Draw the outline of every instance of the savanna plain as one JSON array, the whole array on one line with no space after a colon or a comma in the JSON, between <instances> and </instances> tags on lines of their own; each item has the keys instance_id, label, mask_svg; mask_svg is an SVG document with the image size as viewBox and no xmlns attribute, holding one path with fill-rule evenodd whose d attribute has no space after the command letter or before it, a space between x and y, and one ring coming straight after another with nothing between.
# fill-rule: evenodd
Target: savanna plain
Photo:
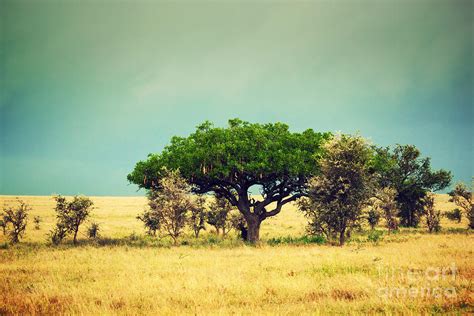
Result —
<instances>
[{"instance_id":1,"label":"savanna plain","mask_svg":"<svg viewBox=\"0 0 474 316\"><path fill-rule=\"evenodd\" d=\"M90 219L100 224L100 238L93 240L85 238L86 223L80 232L78 246L69 241L53 248L47 241L47 234L55 225L54 200L47 196L21 196L32 208L25 237L19 245L10 245L0 232L0 314L268 314L325 314L330 313L401 314L438 313L469 314L473 312L474 248L474 235L466 230L467 222L455 223L443 217L441 233L429 234L423 225L416 229L403 229L397 233L387 234L382 224L375 229L385 232L378 240L371 239L367 232L355 233L344 247L307 242L300 236L304 236L306 220L293 204L285 207L279 215L263 222L261 233L262 242L256 246L247 245L240 241L233 231L224 239L215 235L210 227L196 240L190 232L180 239L180 246L173 246L169 240L146 236L142 224L135 217L146 207L146 197L92 197L95 208ZM454 209L455 205L449 202L449 196L440 194L436 196L436 208L445 211ZM15 196L0 196L1 206L16 203ZM31 219L39 215L42 219L39 229L35 229Z\"/></svg>"}]
</instances>

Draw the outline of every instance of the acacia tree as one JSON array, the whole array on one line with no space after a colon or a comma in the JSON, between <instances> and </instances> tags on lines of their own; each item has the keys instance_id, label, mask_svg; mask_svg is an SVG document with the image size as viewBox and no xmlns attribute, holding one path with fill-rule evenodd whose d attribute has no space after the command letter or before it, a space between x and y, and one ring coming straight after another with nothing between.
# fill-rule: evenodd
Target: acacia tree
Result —
<instances>
[{"instance_id":1,"label":"acacia tree","mask_svg":"<svg viewBox=\"0 0 474 316\"><path fill-rule=\"evenodd\" d=\"M56 201L57 224L55 229L51 232L51 236L53 243L57 244L69 233L73 233L73 243L77 244L77 236L80 226L89 216L93 208L93 202L88 197L80 196L74 196L72 201L68 202L66 198L60 195L53 197Z\"/></svg>"},{"instance_id":2,"label":"acacia tree","mask_svg":"<svg viewBox=\"0 0 474 316\"><path fill-rule=\"evenodd\" d=\"M340 246L344 245L346 238L350 233L352 229L358 226L364 207L369 205L370 199L373 195L375 186L375 177L371 166L373 151L364 138L358 136L338 135L324 145L326 151L320 162L321 166L321 174L314 177L309 183L309 199L299 204L301 209L310 220L310 232L322 233L331 239L338 238Z\"/></svg>"},{"instance_id":3,"label":"acacia tree","mask_svg":"<svg viewBox=\"0 0 474 316\"><path fill-rule=\"evenodd\" d=\"M196 206L194 206L190 193L191 189L190 186L185 179L180 176L179 170L170 170L164 169L163 174L158 183L159 189L154 189L150 190L148 196L149 202L149 206L153 216L157 218L160 225L160 229L164 234L170 236L176 246L178 238L182 233L187 221L186 213Z\"/></svg>"},{"instance_id":4,"label":"acacia tree","mask_svg":"<svg viewBox=\"0 0 474 316\"><path fill-rule=\"evenodd\" d=\"M129 181L145 189L159 189L163 166L173 170L179 169L182 175L193 187L194 192L200 194L212 192L224 197L241 212L247 223L248 231L248 240L253 243L258 242L261 222L270 217L278 214L284 205L296 200L305 194L307 179L317 174L319 169L317 161L322 153L321 144L330 137L330 133L316 133L310 129L300 133L290 132L288 126L282 123L268 124L254 124L233 118L226 129L215 127L208 121L197 127L197 131L186 137L173 137L170 144L160 153L149 155L147 160L138 162L133 170L127 177ZM250 195L259 188L261 199L255 199Z\"/></svg>"},{"instance_id":5,"label":"acacia tree","mask_svg":"<svg viewBox=\"0 0 474 316\"><path fill-rule=\"evenodd\" d=\"M458 207L462 208L465 214L469 221L468 227L471 229L474 229L474 205L472 195L472 191L470 191L464 183L457 183L454 189L449 193L451 197L450 201L455 203ZM461 217L459 216L459 222Z\"/></svg>"},{"instance_id":6,"label":"acacia tree","mask_svg":"<svg viewBox=\"0 0 474 316\"><path fill-rule=\"evenodd\" d=\"M21 237L24 235L26 228L28 220L28 214L31 209L29 205L22 201L18 200L19 205L16 207L7 207L3 209L4 213L2 223L3 221L3 226L4 234L7 233L12 243L18 243Z\"/></svg>"},{"instance_id":7,"label":"acacia tree","mask_svg":"<svg viewBox=\"0 0 474 316\"><path fill-rule=\"evenodd\" d=\"M414 145L396 145L394 149L386 148L378 148L377 164L375 164L381 176L380 181L381 187L391 187L395 189L397 193L396 200L399 206L399 216L401 220L401 225L409 227L417 227L419 223L421 215L423 215L424 209L423 198L430 192L441 190L449 186L452 178L451 172L442 169L435 171L431 170L431 162L429 157L421 158L421 153Z\"/></svg>"}]
</instances>

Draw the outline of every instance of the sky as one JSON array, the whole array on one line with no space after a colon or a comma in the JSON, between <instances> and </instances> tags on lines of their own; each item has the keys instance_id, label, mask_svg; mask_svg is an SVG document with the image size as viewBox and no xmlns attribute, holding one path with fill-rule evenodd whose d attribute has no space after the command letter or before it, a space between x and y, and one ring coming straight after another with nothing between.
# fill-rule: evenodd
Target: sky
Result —
<instances>
[{"instance_id":1,"label":"sky","mask_svg":"<svg viewBox=\"0 0 474 316\"><path fill-rule=\"evenodd\" d=\"M126 177L137 161L145 159L148 153L160 152L173 135L187 136L205 119L224 127L228 119L236 117L253 122L285 122L293 131L314 130L362 134L378 145L414 144L427 156L432 157L432 167L452 170L455 180L469 183L473 173L473 83L474 57L473 1L223 1L6 1L0 1L0 194L17 195L83 194L90 195L142 195L135 185L128 184Z\"/></svg>"}]
</instances>

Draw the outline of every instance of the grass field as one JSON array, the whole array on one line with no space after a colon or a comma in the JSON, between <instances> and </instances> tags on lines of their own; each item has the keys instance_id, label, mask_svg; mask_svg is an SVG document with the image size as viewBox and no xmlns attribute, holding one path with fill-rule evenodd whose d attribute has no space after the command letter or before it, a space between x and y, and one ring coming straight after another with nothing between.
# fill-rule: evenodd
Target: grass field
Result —
<instances>
[{"instance_id":1,"label":"grass field","mask_svg":"<svg viewBox=\"0 0 474 316\"><path fill-rule=\"evenodd\" d=\"M58 247L47 246L46 235L55 223L52 197L20 197L33 207L26 236L19 246L6 245L4 236L0 236L0 314L196 314L256 314L401 313L473 312L474 248L474 235L465 231L466 223L457 224L443 219L443 232L433 235L425 234L425 228L406 230L383 238L379 243L368 242L366 233L356 234L346 247L298 243L271 243L272 238L291 236L296 238L304 234L305 219L291 206L283 210L281 214L264 222L262 226L262 244L256 247L245 245L232 236L225 240L219 240L208 229L198 241L186 236L183 241L186 245L170 248L170 243L143 236L143 227L134 217L145 208L146 200L142 197L93 197L96 206L91 219L100 223L102 239L88 242L82 234L80 244L75 247L68 242ZM454 208L446 195L437 195L437 209L450 210ZM38 214L43 220L40 230L33 229L32 217ZM0 200L1 205L13 203L16 197L2 196Z\"/></svg>"}]
</instances>

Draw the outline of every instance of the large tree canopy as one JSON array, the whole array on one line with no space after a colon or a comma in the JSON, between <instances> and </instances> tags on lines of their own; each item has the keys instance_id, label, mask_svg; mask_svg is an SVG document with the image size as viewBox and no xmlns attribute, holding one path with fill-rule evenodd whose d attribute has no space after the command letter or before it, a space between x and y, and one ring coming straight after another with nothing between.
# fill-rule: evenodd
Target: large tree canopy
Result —
<instances>
[{"instance_id":1,"label":"large tree canopy","mask_svg":"<svg viewBox=\"0 0 474 316\"><path fill-rule=\"evenodd\" d=\"M377 149L378 153L376 167L381 176L381 183L382 187L392 187L397 190L397 195L396 199L399 205L400 209L401 224L405 226L416 227L423 212L423 200L428 192L441 190L449 186L453 175L448 171L442 169L434 171L431 168L431 161L429 157L421 158L421 153L414 145L396 145L394 149L384 148Z\"/></svg>"},{"instance_id":2,"label":"large tree canopy","mask_svg":"<svg viewBox=\"0 0 474 316\"><path fill-rule=\"evenodd\" d=\"M306 193L308 179L318 173L318 160L322 154L322 143L331 137L331 133L317 133L310 129L300 133L292 133L286 124L279 123L271 124L255 124L233 119L227 128L214 127L211 122L206 122L197 127L197 131L186 137L173 137L170 144L160 153L149 155L147 160L138 162L133 172L128 175L128 180L144 189L159 189L159 180L165 168L174 170L179 169L181 175L191 183L196 193L213 192L224 197L243 214L249 227L249 241L254 242L258 240L260 223L266 218L278 214L281 210L282 206L297 199ZM250 193L251 187L259 186L262 199L253 199Z\"/></svg>"}]
</instances>

